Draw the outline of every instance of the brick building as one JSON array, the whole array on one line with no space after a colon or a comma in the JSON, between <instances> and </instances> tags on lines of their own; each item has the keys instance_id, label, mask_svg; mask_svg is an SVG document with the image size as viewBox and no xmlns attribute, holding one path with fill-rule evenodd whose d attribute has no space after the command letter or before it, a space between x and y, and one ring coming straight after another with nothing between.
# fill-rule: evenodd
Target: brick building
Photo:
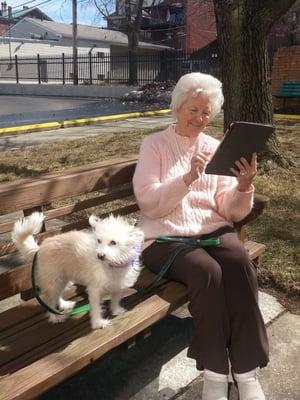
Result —
<instances>
[{"instance_id":1,"label":"brick building","mask_svg":"<svg viewBox=\"0 0 300 400\"><path fill-rule=\"evenodd\" d=\"M208 1L188 0L145 0L142 17L142 21L141 36L143 40L148 40L153 43L166 45L174 48L186 51L196 48L204 47L216 39L216 33L215 20L212 2ZM116 29L121 27L122 21L125 17L125 0L116 0L116 11L108 17L108 27ZM131 9L132 15L136 15L135 3L131 1L132 8Z\"/></svg>"},{"instance_id":2,"label":"brick building","mask_svg":"<svg viewBox=\"0 0 300 400\"><path fill-rule=\"evenodd\" d=\"M197 49L209 46L215 40L217 36L213 4L213 0L144 0L144 5L142 17L142 22L141 37L154 43L167 45L176 49L180 49L188 52L193 49ZM280 20L274 27L269 35L268 44L269 52L272 56L279 47L300 44L300 34L299 30L300 22L300 0L298 0L288 14L286 18ZM116 11L112 15L108 17L108 28L118 29L122 21L125 17L125 0L116 0ZM136 14L136 0L130 0L132 16Z\"/></svg>"}]
</instances>

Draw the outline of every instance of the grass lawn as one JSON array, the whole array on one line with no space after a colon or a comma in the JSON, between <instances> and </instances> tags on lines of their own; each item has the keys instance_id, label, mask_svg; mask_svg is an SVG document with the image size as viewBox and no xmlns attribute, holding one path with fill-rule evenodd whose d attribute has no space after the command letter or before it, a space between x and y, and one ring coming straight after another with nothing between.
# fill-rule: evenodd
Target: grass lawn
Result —
<instances>
[{"instance_id":1,"label":"grass lawn","mask_svg":"<svg viewBox=\"0 0 300 400\"><path fill-rule=\"evenodd\" d=\"M283 151L297 164L289 169L276 169L265 174L259 173L255 180L256 191L269 197L270 201L268 208L260 218L248 227L248 237L268 245L259 274L260 286L270 290L275 290L286 299L299 299L300 289L300 239L299 235L300 219L300 191L299 187L300 177L299 169L300 153L300 122L294 121L276 121L277 131ZM0 183L30 176L37 176L42 173L61 170L72 167L103 160L137 153L143 137L152 131L136 130L130 133L117 133L102 134L97 137L75 140L70 142L42 145L21 149L14 149L1 152L0 165ZM209 133L217 137L222 130L222 120L216 118L208 128ZM295 302L292 303L295 311Z\"/></svg>"}]
</instances>

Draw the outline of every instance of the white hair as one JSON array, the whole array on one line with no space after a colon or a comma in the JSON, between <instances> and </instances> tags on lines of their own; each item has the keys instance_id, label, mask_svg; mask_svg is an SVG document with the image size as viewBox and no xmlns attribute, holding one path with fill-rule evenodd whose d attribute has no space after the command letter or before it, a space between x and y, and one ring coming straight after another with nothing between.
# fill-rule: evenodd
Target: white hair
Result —
<instances>
[{"instance_id":1,"label":"white hair","mask_svg":"<svg viewBox=\"0 0 300 400\"><path fill-rule=\"evenodd\" d=\"M172 95L170 107L175 118L177 117L177 112L182 104L190 97L195 97L202 93L208 96L211 104L212 110L212 117L218 114L220 111L224 101L222 90L222 83L216 78L211 75L198 72L193 72L184 75L179 79L172 93Z\"/></svg>"}]
</instances>

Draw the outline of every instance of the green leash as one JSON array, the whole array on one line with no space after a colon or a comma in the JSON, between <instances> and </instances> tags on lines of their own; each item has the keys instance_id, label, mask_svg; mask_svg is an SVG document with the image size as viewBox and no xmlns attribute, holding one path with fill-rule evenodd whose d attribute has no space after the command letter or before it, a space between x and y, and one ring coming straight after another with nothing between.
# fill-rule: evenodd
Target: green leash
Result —
<instances>
[{"instance_id":1,"label":"green leash","mask_svg":"<svg viewBox=\"0 0 300 400\"><path fill-rule=\"evenodd\" d=\"M166 243L175 242L184 244L191 247L207 247L216 246L220 244L220 239L216 237L214 237L206 239L195 239L179 237L161 236L157 237L155 241L158 243Z\"/></svg>"},{"instance_id":2,"label":"green leash","mask_svg":"<svg viewBox=\"0 0 300 400\"><path fill-rule=\"evenodd\" d=\"M163 277L169 269L173 263L178 254L185 250L189 247L204 247L202 248L216 246L220 244L220 239L216 237L211 238L207 239L194 239L179 237L160 236L156 238L155 242L160 244L167 243L179 243L183 245L176 248L173 253L163 266L159 273L155 277L151 283L147 287L142 288L136 293L134 295L144 294L153 289L157 284Z\"/></svg>"},{"instance_id":3,"label":"green leash","mask_svg":"<svg viewBox=\"0 0 300 400\"><path fill-rule=\"evenodd\" d=\"M211 247L216 246L220 244L220 239L216 237L205 239L195 239L178 237L160 236L156 238L155 242L163 244L164 243L179 243L183 245L176 248L172 255L169 258L160 271L155 277L150 284L142 288L132 295L127 297L143 295L148 292L154 288L163 277L169 269L173 263L178 254L185 250L189 247L195 247L193 248L202 247ZM34 295L40 304L44 307L49 311L55 314L60 315L67 315L71 316L76 315L80 313L89 311L91 308L90 304L79 306L70 311L60 311L54 308L53 308L43 301L39 295L39 289L36 283L36 265L37 253L35 253L33 260L31 274L32 287Z\"/></svg>"}]
</instances>

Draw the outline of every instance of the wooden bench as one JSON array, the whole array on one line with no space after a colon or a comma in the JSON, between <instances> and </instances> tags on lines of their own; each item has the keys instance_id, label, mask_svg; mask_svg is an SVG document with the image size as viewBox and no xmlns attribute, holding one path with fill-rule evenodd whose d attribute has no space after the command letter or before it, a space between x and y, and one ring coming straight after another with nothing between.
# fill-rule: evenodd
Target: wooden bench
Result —
<instances>
[{"instance_id":1,"label":"wooden bench","mask_svg":"<svg viewBox=\"0 0 300 400\"><path fill-rule=\"evenodd\" d=\"M103 330L91 331L88 314L80 314L71 318L63 324L48 324L45 311L31 296L30 265L24 265L17 261L14 244L10 240L10 234L15 220L21 215L27 215L36 210L43 210L46 220L43 232L38 235L40 241L51 235L74 229L83 229L88 227L87 215L93 211L104 216L113 211L118 214L127 215L138 212L138 208L134 200L131 183L137 159L119 159L72 169L59 173L43 175L35 179L24 179L0 185L0 300L6 299L19 293L25 301L0 313L0 400L17 399L32 399L66 379L119 345L128 341L142 332L187 301L187 293L183 285L165 280L162 280L156 289L145 297L128 304L128 312L114 319L112 325ZM237 226L243 236L242 225L259 215L263 210L267 199L262 197L256 199L251 215ZM244 241L252 259L258 261L265 249L264 245L249 241ZM153 278L152 274L144 269L136 286L130 293L143 286ZM68 295L84 301L83 290L71 288Z\"/></svg>"},{"instance_id":2,"label":"wooden bench","mask_svg":"<svg viewBox=\"0 0 300 400\"><path fill-rule=\"evenodd\" d=\"M300 88L300 81L285 81L281 84L278 95L275 96L276 98L283 99L283 111L287 110L286 104L287 100L292 99L296 99L297 101L297 109L299 113Z\"/></svg>"}]
</instances>

